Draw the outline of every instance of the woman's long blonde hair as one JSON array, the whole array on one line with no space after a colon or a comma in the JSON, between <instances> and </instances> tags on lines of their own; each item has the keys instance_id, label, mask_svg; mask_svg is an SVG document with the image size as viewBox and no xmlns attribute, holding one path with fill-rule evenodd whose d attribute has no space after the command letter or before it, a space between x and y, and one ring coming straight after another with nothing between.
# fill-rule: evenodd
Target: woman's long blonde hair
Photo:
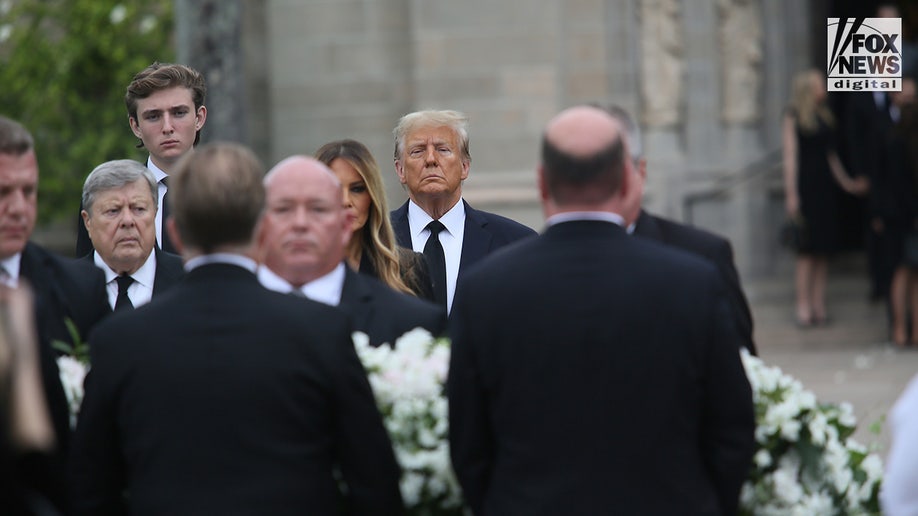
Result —
<instances>
[{"instance_id":1,"label":"woman's long blonde hair","mask_svg":"<svg viewBox=\"0 0 918 516\"><path fill-rule=\"evenodd\" d=\"M793 81L791 102L789 107L800 128L806 132L815 132L818 128L820 120L828 126L834 125L834 118L827 104L816 100L815 89L817 81L825 81L824 76L820 70L814 68L800 72L794 77Z\"/></svg>"},{"instance_id":2,"label":"woman's long blonde hair","mask_svg":"<svg viewBox=\"0 0 918 516\"><path fill-rule=\"evenodd\" d=\"M316 151L315 157L329 167L335 159L343 159L357 171L366 185L371 201L367 222L360 230L360 236L366 257L371 260L380 280L395 290L411 294L416 294L403 280L400 273L399 260L396 242L389 216L388 204L378 164L366 146L356 140L344 139L327 143Z\"/></svg>"}]
</instances>

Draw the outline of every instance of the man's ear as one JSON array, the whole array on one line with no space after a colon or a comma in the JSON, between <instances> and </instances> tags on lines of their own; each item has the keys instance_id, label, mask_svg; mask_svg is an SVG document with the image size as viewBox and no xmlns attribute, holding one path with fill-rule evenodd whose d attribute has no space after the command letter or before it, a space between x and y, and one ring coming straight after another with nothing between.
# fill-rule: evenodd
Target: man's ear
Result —
<instances>
[{"instance_id":1,"label":"man's ear","mask_svg":"<svg viewBox=\"0 0 918 516\"><path fill-rule=\"evenodd\" d=\"M639 174L643 181L646 181L646 163L647 163L645 158L639 158L637 163L638 171Z\"/></svg>"},{"instance_id":2,"label":"man's ear","mask_svg":"<svg viewBox=\"0 0 918 516\"><path fill-rule=\"evenodd\" d=\"M537 180L540 198L543 201L547 201L550 197L550 193L544 175L544 167L540 164L537 168Z\"/></svg>"},{"instance_id":3,"label":"man's ear","mask_svg":"<svg viewBox=\"0 0 918 516\"><path fill-rule=\"evenodd\" d=\"M140 130L139 125L134 117L129 116L129 125L133 133L138 139L142 139Z\"/></svg>"},{"instance_id":4,"label":"man's ear","mask_svg":"<svg viewBox=\"0 0 918 516\"><path fill-rule=\"evenodd\" d=\"M195 127L196 131L201 130L205 124L206 120L207 111L206 107L203 105L197 109L196 114Z\"/></svg>"},{"instance_id":5,"label":"man's ear","mask_svg":"<svg viewBox=\"0 0 918 516\"><path fill-rule=\"evenodd\" d=\"M399 159L394 160L394 164L399 180L401 184L406 184L406 180L405 175L403 164Z\"/></svg>"},{"instance_id":6,"label":"man's ear","mask_svg":"<svg viewBox=\"0 0 918 516\"><path fill-rule=\"evenodd\" d=\"M92 224L91 222L91 218L88 212L85 209L80 212L84 226L91 239L92 235L91 228Z\"/></svg>"}]
</instances>

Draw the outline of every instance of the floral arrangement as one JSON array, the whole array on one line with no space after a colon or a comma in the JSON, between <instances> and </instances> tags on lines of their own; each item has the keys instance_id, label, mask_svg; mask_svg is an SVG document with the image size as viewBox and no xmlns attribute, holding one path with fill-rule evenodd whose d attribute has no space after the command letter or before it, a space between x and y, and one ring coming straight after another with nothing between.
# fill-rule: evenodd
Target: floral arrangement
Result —
<instances>
[{"instance_id":1,"label":"floral arrangement","mask_svg":"<svg viewBox=\"0 0 918 516\"><path fill-rule=\"evenodd\" d=\"M743 349L742 358L753 392L756 416L756 450L752 471L741 492L741 513L753 515L795 515L880 514L878 495L882 478L883 467L880 458L850 438L857 426L851 405L847 403L836 404L818 403L814 393L804 389L800 382L777 368L768 366Z\"/></svg>"},{"instance_id":2,"label":"floral arrangement","mask_svg":"<svg viewBox=\"0 0 918 516\"><path fill-rule=\"evenodd\" d=\"M80 339L78 330L72 320L68 318L64 321L72 339L74 345L58 340L52 341L52 347L65 354L58 357L57 362L60 378L69 406L71 428L75 428L80 407L84 394L83 386L85 377L89 369L89 352L88 345Z\"/></svg>"},{"instance_id":3,"label":"floral arrangement","mask_svg":"<svg viewBox=\"0 0 918 516\"><path fill-rule=\"evenodd\" d=\"M451 464L448 442L448 411L444 388L449 364L450 344L448 339L434 337L424 329L417 328L396 339L394 347L384 345L375 348L370 346L368 337L361 332L354 333L353 338L356 350L365 368L402 472L400 487L404 502L410 514L462 514L462 501L460 489Z\"/></svg>"}]
</instances>

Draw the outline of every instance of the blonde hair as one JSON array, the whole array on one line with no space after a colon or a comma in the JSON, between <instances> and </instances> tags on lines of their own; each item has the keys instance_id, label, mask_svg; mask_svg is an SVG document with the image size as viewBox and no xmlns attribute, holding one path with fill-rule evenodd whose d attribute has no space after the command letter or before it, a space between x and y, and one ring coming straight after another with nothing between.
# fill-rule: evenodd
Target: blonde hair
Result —
<instances>
[{"instance_id":1,"label":"blonde hair","mask_svg":"<svg viewBox=\"0 0 918 516\"><path fill-rule=\"evenodd\" d=\"M329 168L335 159L343 159L355 169L366 185L371 201L367 222L359 231L363 250L372 263L380 280L395 290L415 295L419 294L407 285L401 276L399 259L394 232L390 221L387 201L380 170L376 161L366 146L355 140L345 139L327 143L316 151L315 157Z\"/></svg>"},{"instance_id":2,"label":"blonde hair","mask_svg":"<svg viewBox=\"0 0 918 516\"><path fill-rule=\"evenodd\" d=\"M471 161L468 130L469 119L463 112L452 110L424 110L407 114L402 117L393 131L395 141L394 158L399 161L405 148L405 139L412 130L423 127L449 127L458 137L462 161L467 163Z\"/></svg>"},{"instance_id":3,"label":"blonde hair","mask_svg":"<svg viewBox=\"0 0 918 516\"><path fill-rule=\"evenodd\" d=\"M824 81L824 77L821 71L815 68L800 72L793 78L792 94L789 109L795 118L799 127L805 132L811 133L817 131L820 120L828 126L834 125L834 118L826 103L817 101L814 89L815 81Z\"/></svg>"}]
</instances>

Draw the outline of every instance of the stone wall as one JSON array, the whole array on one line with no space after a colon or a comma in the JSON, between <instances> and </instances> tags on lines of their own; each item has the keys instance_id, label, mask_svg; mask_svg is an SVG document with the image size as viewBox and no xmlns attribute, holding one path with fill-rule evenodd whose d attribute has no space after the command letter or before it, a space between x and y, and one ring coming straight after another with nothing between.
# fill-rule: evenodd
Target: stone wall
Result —
<instances>
[{"instance_id":1,"label":"stone wall","mask_svg":"<svg viewBox=\"0 0 918 516\"><path fill-rule=\"evenodd\" d=\"M807 66L811 40L808 3L791 0L504 0L270 0L246 3L245 33L250 103L257 107L249 118L251 136L269 165L293 153L311 153L328 140L349 137L365 142L380 162L393 208L406 199L392 167L392 129L402 113L425 108L459 109L470 115L472 170L464 188L465 197L478 207L511 216L535 228L542 228L542 218L534 185L540 135L543 125L556 111L577 103L595 101L618 103L635 113L643 125L649 169L647 204L653 211L717 231L733 241L742 274L767 273L775 238L769 233L775 198L761 183L776 172L768 159L780 145L780 117L792 73Z\"/></svg>"}]
</instances>

